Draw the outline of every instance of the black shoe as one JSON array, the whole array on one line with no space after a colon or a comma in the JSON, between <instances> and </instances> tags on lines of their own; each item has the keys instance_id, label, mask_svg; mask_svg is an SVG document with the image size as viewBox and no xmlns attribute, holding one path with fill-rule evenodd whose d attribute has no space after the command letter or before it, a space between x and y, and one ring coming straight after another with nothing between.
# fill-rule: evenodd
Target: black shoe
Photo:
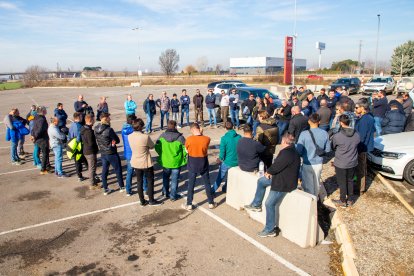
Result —
<instances>
[{"instance_id":1,"label":"black shoe","mask_svg":"<svg viewBox=\"0 0 414 276\"><path fill-rule=\"evenodd\" d=\"M154 201L151 201L147 204L150 206L158 206L163 204L164 203L156 200L152 200Z\"/></svg>"},{"instance_id":2,"label":"black shoe","mask_svg":"<svg viewBox=\"0 0 414 276\"><path fill-rule=\"evenodd\" d=\"M262 209L259 205L259 207L254 206L250 204L249 205L245 205L244 208L244 209L256 212L261 212L262 210Z\"/></svg>"},{"instance_id":3,"label":"black shoe","mask_svg":"<svg viewBox=\"0 0 414 276\"><path fill-rule=\"evenodd\" d=\"M144 200L144 202L140 202L140 206L143 207L147 205L148 205L148 201Z\"/></svg>"},{"instance_id":4,"label":"black shoe","mask_svg":"<svg viewBox=\"0 0 414 276\"><path fill-rule=\"evenodd\" d=\"M342 208L346 208L347 207L347 203L340 200L332 200L333 203L337 206Z\"/></svg>"}]
</instances>

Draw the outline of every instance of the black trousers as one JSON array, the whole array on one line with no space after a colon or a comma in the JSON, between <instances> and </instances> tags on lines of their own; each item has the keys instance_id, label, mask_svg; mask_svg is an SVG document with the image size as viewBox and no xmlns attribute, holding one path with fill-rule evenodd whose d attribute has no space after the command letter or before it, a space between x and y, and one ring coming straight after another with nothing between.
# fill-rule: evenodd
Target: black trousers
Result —
<instances>
[{"instance_id":1,"label":"black trousers","mask_svg":"<svg viewBox=\"0 0 414 276\"><path fill-rule=\"evenodd\" d=\"M83 168L83 164L84 162L86 166L87 164L87 162L83 154L82 156L77 162L75 157L74 160L75 158L75 165L76 171L78 178L82 178L83 177L82 172Z\"/></svg>"},{"instance_id":2,"label":"black trousers","mask_svg":"<svg viewBox=\"0 0 414 276\"><path fill-rule=\"evenodd\" d=\"M345 169L335 167L336 176L340 191L340 199L342 202L346 202L348 198L348 200L353 200L354 192L354 178L356 170L356 167Z\"/></svg>"},{"instance_id":3,"label":"black trousers","mask_svg":"<svg viewBox=\"0 0 414 276\"><path fill-rule=\"evenodd\" d=\"M139 169L135 168L135 171L137 179L137 184L139 199L141 203L145 202L144 196L143 185L143 176L145 176L147 180L148 188L147 187L147 192L149 199L150 202L154 201L154 169L155 168L152 167L144 169Z\"/></svg>"},{"instance_id":4,"label":"black trousers","mask_svg":"<svg viewBox=\"0 0 414 276\"><path fill-rule=\"evenodd\" d=\"M41 171L45 171L47 167L49 164L49 156L50 150L49 145L49 141L45 139L40 139L36 141L36 145L37 144L42 155L41 156Z\"/></svg>"}]
</instances>

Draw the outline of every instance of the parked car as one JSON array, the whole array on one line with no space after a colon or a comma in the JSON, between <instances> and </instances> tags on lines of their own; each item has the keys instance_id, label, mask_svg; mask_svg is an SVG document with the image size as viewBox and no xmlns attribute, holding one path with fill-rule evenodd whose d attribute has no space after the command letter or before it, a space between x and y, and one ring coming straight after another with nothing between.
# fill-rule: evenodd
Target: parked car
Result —
<instances>
[{"instance_id":1,"label":"parked car","mask_svg":"<svg viewBox=\"0 0 414 276\"><path fill-rule=\"evenodd\" d=\"M338 79L330 85L331 89L336 89L337 87L341 87L345 90L348 91L349 94L355 93L355 94L359 93L361 86L361 82L358 77L357 79L356 77L354 78L340 78Z\"/></svg>"},{"instance_id":2,"label":"parked car","mask_svg":"<svg viewBox=\"0 0 414 276\"><path fill-rule=\"evenodd\" d=\"M211 89L215 88L217 84L228 83L243 83L242 81L236 80L222 80L224 81L220 81L212 82L207 85L207 89Z\"/></svg>"},{"instance_id":3,"label":"parked car","mask_svg":"<svg viewBox=\"0 0 414 276\"><path fill-rule=\"evenodd\" d=\"M310 75L309 76L308 74L307 79L314 80L319 80L319 81L323 80L323 77L318 75L312 74Z\"/></svg>"},{"instance_id":4,"label":"parked car","mask_svg":"<svg viewBox=\"0 0 414 276\"><path fill-rule=\"evenodd\" d=\"M377 92L381 90L385 90L387 94L388 93L392 93L394 91L396 84L394 80L391 76L375 76L365 84L364 85L362 89L362 93L365 94L372 94L373 92Z\"/></svg>"},{"instance_id":5,"label":"parked car","mask_svg":"<svg viewBox=\"0 0 414 276\"><path fill-rule=\"evenodd\" d=\"M396 90L396 94L397 93L409 92L412 89L414 88L414 77L404 77L399 81L397 83Z\"/></svg>"},{"instance_id":6,"label":"parked car","mask_svg":"<svg viewBox=\"0 0 414 276\"><path fill-rule=\"evenodd\" d=\"M368 154L368 161L371 167L377 170L382 174L393 179L404 179L413 186L414 184L414 145L412 142L414 139L414 132L402 132L402 133L383 135L374 139L374 150Z\"/></svg>"},{"instance_id":7,"label":"parked car","mask_svg":"<svg viewBox=\"0 0 414 276\"><path fill-rule=\"evenodd\" d=\"M247 87L249 86L244 83L220 83L220 84L215 85L213 93L218 94L222 93L221 92L221 90L223 90L228 94L229 94L231 89L234 88L238 88Z\"/></svg>"}]
</instances>

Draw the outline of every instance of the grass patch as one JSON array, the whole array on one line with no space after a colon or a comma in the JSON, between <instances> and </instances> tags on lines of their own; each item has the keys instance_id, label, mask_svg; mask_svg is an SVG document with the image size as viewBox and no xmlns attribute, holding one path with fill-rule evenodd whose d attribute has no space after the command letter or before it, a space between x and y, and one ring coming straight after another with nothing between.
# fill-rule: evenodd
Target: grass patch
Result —
<instances>
[{"instance_id":1,"label":"grass patch","mask_svg":"<svg viewBox=\"0 0 414 276\"><path fill-rule=\"evenodd\" d=\"M9 90L18 89L22 88L22 83L20 82L8 82L4 83L0 83L0 90Z\"/></svg>"}]
</instances>

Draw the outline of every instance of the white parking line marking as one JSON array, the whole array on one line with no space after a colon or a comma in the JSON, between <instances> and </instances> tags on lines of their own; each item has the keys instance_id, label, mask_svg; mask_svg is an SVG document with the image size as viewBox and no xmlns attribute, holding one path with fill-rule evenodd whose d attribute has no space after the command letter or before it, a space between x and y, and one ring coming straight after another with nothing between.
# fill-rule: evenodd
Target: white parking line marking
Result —
<instances>
[{"instance_id":1,"label":"white parking line marking","mask_svg":"<svg viewBox=\"0 0 414 276\"><path fill-rule=\"evenodd\" d=\"M55 220L48 221L41 223L28 226L10 230L6 231L0 232L0 236L1 236L12 233L39 227L47 225L65 221L74 219L99 213L111 210L113 210L125 207L136 205L139 203L137 202L131 202L133 203L129 203L115 206L98 210L93 211L76 215L63 218Z\"/></svg>"},{"instance_id":2,"label":"white parking line marking","mask_svg":"<svg viewBox=\"0 0 414 276\"><path fill-rule=\"evenodd\" d=\"M0 177L2 175L12 174L22 172L36 170L39 168L30 168L32 169L28 169L13 171L6 172L4 173L0 173Z\"/></svg>"}]
</instances>

